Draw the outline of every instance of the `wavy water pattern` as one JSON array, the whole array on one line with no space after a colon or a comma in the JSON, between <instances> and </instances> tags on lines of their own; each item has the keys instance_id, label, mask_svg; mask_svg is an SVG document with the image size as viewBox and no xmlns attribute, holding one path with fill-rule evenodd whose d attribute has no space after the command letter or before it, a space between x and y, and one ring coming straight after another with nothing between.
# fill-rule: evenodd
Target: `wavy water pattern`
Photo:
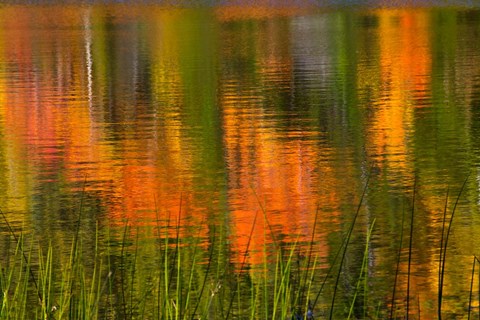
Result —
<instances>
[{"instance_id":1,"label":"wavy water pattern","mask_svg":"<svg viewBox=\"0 0 480 320\"><path fill-rule=\"evenodd\" d=\"M308 247L314 233L314 252L319 270L327 270L354 215L368 177L369 185L346 263L344 283L346 292L361 266L367 229L376 221L368 258L375 298L385 302L390 297L403 212L410 210L413 184L418 181L411 289L424 317L435 317L440 233L446 192L456 195L468 173L472 174L459 204L449 253L456 261L447 266L445 310L453 316L464 312L471 258L480 254L480 243L471 240L478 231L480 135L480 11L469 1L451 1L443 7L415 0L401 6L376 2L331 1L326 5L306 1L273 5L268 1L249 7L237 1L196 8L147 4L128 6L123 4L42 6L10 5L0 7L0 205L15 229L34 234L42 241L57 239L60 250L70 251L69 240L82 202L84 224L93 235L97 224L117 231L127 223L137 232L160 225L185 240L195 236L206 249L217 235L229 253L228 260L238 269L245 259L253 281L261 281L258 267L272 262L274 245ZM399 292L408 286L403 278L398 284ZM401 273L407 270L407 261L402 258Z\"/></svg>"}]
</instances>

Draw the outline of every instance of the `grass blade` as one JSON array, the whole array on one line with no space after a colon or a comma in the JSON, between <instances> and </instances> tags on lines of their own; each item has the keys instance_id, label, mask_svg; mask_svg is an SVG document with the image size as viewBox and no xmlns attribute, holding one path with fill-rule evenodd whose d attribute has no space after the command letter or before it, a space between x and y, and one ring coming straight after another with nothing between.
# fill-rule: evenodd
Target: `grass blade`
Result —
<instances>
[{"instance_id":1,"label":"grass blade","mask_svg":"<svg viewBox=\"0 0 480 320\"><path fill-rule=\"evenodd\" d=\"M411 269L412 253L413 241L414 221L415 205L416 187L417 179L415 178L413 189L412 202L411 216L410 227L409 250L408 257L408 261L407 282L406 305L406 319L408 320L409 316L410 296L410 287Z\"/></svg>"},{"instance_id":2,"label":"grass blade","mask_svg":"<svg viewBox=\"0 0 480 320\"><path fill-rule=\"evenodd\" d=\"M362 204L365 197L369 182L370 175L368 175L366 183L355 214L352 222L346 237L345 245L343 249L343 252L339 267L339 271L338 271L336 280L334 288L333 296L331 304L329 319L331 320L333 316L334 312L335 301L342 268L345 259L348 246L357 219L359 215Z\"/></svg>"},{"instance_id":3,"label":"grass blade","mask_svg":"<svg viewBox=\"0 0 480 320\"><path fill-rule=\"evenodd\" d=\"M403 238L404 231L405 213L405 208L403 208L402 217L401 231L399 245L397 256L396 270L395 273L392 296L390 312L390 319L393 319L393 314L395 303L396 287L400 268L401 254L402 250Z\"/></svg>"},{"instance_id":4,"label":"grass blade","mask_svg":"<svg viewBox=\"0 0 480 320\"><path fill-rule=\"evenodd\" d=\"M454 217L459 200L462 194L470 175L468 175L464 181L455 202L447 229L445 237L445 242L443 248L442 262L440 277L440 281L438 299L438 319L441 320L441 314L443 295L443 289L445 269L446 256L448 244L449 237L450 235Z\"/></svg>"},{"instance_id":5,"label":"grass blade","mask_svg":"<svg viewBox=\"0 0 480 320\"><path fill-rule=\"evenodd\" d=\"M246 263L246 261L249 251L250 244L253 237L253 234L255 227L258 214L258 211L256 211L252 225L246 248L240 268L239 273L241 276L244 267ZM237 285L232 293L227 312L225 319L229 319L228 318L230 314L234 299L236 294L238 290L238 282L240 281L237 277Z\"/></svg>"},{"instance_id":6,"label":"grass blade","mask_svg":"<svg viewBox=\"0 0 480 320\"><path fill-rule=\"evenodd\" d=\"M470 290L469 295L468 314L468 320L470 319L471 313L471 309L473 294L473 289L474 281L475 269L477 258L478 257L474 256L473 261L473 263L471 275Z\"/></svg>"},{"instance_id":7,"label":"grass blade","mask_svg":"<svg viewBox=\"0 0 480 320\"><path fill-rule=\"evenodd\" d=\"M20 248L24 261L28 267L29 273L30 278L34 285L39 299L39 303L43 304L44 300L39 290L39 286L38 285L34 274L29 264L29 260L26 256L25 251L24 253L23 247L20 247ZM10 234L11 234L15 241L18 247L20 244L20 242L9 223L4 212L0 208L0 213L2 216L6 224Z\"/></svg>"}]
</instances>

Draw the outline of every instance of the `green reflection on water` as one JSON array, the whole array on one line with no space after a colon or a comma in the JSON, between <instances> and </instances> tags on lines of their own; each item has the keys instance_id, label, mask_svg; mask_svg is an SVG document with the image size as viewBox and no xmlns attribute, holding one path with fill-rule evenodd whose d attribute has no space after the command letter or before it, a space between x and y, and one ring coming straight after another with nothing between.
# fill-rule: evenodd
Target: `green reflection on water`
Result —
<instances>
[{"instance_id":1,"label":"green reflection on water","mask_svg":"<svg viewBox=\"0 0 480 320\"><path fill-rule=\"evenodd\" d=\"M48 19L43 8L3 7L2 38L0 69L1 172L0 202L17 232L22 228L45 246L51 238L60 252L68 253L81 206L82 236L90 252L96 224L110 231L116 242L121 242L126 222L133 231L128 243L169 221L164 234L140 238L142 252L130 263L138 265L138 283L158 281L148 276L164 256L151 258L166 239L178 233L182 245L188 247L178 265L184 269L207 260L212 249L215 264L209 271L209 285L215 286L223 273L225 302L237 288L235 273L246 259L245 273L239 285L250 294L235 300L235 313L268 317L276 300L270 295L278 245L287 248L298 240L297 264L304 263L318 205L318 221L314 241L318 272L311 290L318 291L355 212L367 175L371 181L342 271L338 317L349 308L363 263L367 229L376 221L369 251L369 282L366 296L356 300L356 315L376 313L375 301L379 301L382 315L389 309L403 211L410 211L413 179L419 179L414 248L414 294L425 317L436 314L438 255L444 199L448 188L455 197L468 172L473 172L454 223L454 235L447 262L445 312L452 315L465 313L471 257L478 254L478 244L471 240L478 227L478 186L475 177L478 158L478 62L479 11L459 9L385 9L306 11L253 8L241 13L242 8L176 9L151 6L126 8L121 6L55 7ZM330 277L315 312L328 315L333 288ZM407 281L400 277L398 303L401 309ZM227 312L224 305L214 305L211 317ZM207 267L202 264L194 278L204 279ZM194 262L193 251L198 240L200 253ZM250 238L254 214L260 215ZM121 266L117 252L111 258ZM402 276L407 265L402 255ZM189 283L188 272L181 283ZM250 243L247 259L243 254ZM292 273L292 284L299 277ZM10 240L5 234L5 249ZM127 250L137 250L132 243Z\"/></svg>"}]
</instances>

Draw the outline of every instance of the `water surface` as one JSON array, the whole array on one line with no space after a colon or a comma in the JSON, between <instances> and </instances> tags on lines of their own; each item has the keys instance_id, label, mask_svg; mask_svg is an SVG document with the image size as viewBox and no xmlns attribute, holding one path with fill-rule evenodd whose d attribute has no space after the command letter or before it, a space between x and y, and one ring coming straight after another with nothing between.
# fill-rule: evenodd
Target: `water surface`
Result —
<instances>
[{"instance_id":1,"label":"water surface","mask_svg":"<svg viewBox=\"0 0 480 320\"><path fill-rule=\"evenodd\" d=\"M317 268L327 271L361 202L360 210L342 274L345 301L339 303L348 305L363 260L367 230L373 225L371 244L368 250L369 299L380 301L382 313L389 308L404 213L406 218L398 291L398 305L403 305L407 283L408 238L415 180L414 229L410 296L422 318L436 317L439 251L445 202L450 215L464 180L469 177L458 203L450 239L446 270L444 312L452 317L467 314L471 264L480 251L476 236L480 230L479 210L480 102L480 9L466 6L436 7L418 3L409 6L283 7L229 5L194 8L142 5L4 6L0 11L0 206L16 230L32 234L41 242L53 239L57 247L68 253L80 210L85 240L94 237L97 226L117 231L120 239L125 224L140 233L159 225L179 228L181 238L199 237L205 249L220 238L231 264L239 268L250 245L246 262L253 281L262 281L256 272L275 259L274 242L308 248L313 235ZM329 311L329 292L317 305L318 314Z\"/></svg>"}]
</instances>

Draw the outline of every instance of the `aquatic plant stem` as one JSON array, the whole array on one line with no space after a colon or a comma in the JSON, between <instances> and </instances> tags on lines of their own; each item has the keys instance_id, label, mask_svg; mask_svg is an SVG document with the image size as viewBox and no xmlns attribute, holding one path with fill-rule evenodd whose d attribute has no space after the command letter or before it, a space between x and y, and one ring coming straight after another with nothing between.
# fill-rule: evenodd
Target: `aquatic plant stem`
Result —
<instances>
[{"instance_id":1,"label":"aquatic plant stem","mask_svg":"<svg viewBox=\"0 0 480 320\"><path fill-rule=\"evenodd\" d=\"M22 247L20 247L21 252L23 257L24 261L28 267L29 273L30 278L34 285L39 299L39 301L42 305L44 302L44 300L42 295L39 290L39 286L38 285L34 274L29 265L27 257ZM4 212L0 208L0 213L2 216L6 224L10 234L12 235L18 247L19 246L20 246L20 242L9 223Z\"/></svg>"},{"instance_id":2,"label":"aquatic plant stem","mask_svg":"<svg viewBox=\"0 0 480 320\"><path fill-rule=\"evenodd\" d=\"M73 241L72 272L74 271L73 267L76 266L78 251L78 244L80 233L81 227L81 223L83 211L84 199L86 187L87 180L87 176L85 174L82 190L80 202L79 206L78 221L77 219L76 229ZM73 306L72 305L72 299L74 295L74 288L75 278L73 275L70 280L70 290L69 309L69 313L71 314Z\"/></svg>"},{"instance_id":3,"label":"aquatic plant stem","mask_svg":"<svg viewBox=\"0 0 480 320\"><path fill-rule=\"evenodd\" d=\"M410 296L410 289L411 267L412 254L413 242L413 236L414 224L415 202L416 190L417 178L415 178L414 182L412 198L411 218L410 221L410 234L409 245L408 262L407 281L406 304L406 319L408 320L409 316Z\"/></svg>"},{"instance_id":4,"label":"aquatic plant stem","mask_svg":"<svg viewBox=\"0 0 480 320\"><path fill-rule=\"evenodd\" d=\"M363 314L363 319L367 319L366 314L366 295L367 287L368 267L369 250L371 245L370 243L376 219L374 219L370 227L367 231L366 243L363 256L361 269L359 275L356 286L354 296L351 302L348 317L350 320L353 315L355 304L358 294L360 290L360 286L363 284L364 293Z\"/></svg>"},{"instance_id":5,"label":"aquatic plant stem","mask_svg":"<svg viewBox=\"0 0 480 320\"><path fill-rule=\"evenodd\" d=\"M447 218L448 206L449 192L449 188L447 188L445 203L444 207L442 223L441 236L440 245L439 260L438 281L438 288L440 288L441 284L441 278L443 261L444 247L445 229ZM440 304L441 300L441 292L439 289L438 294L438 304ZM437 309L439 319L441 319L440 308Z\"/></svg>"},{"instance_id":6,"label":"aquatic plant stem","mask_svg":"<svg viewBox=\"0 0 480 320\"><path fill-rule=\"evenodd\" d=\"M160 304L161 296L161 272L159 271L157 283L157 303L156 307L157 315L158 318L161 318L161 307L160 309L161 302ZM161 239L161 235L160 222L159 213L157 205L157 199L155 194L153 194L154 200L155 213L156 219L156 223L157 235L158 239ZM159 246L159 254L161 251L161 246Z\"/></svg>"},{"instance_id":7,"label":"aquatic plant stem","mask_svg":"<svg viewBox=\"0 0 480 320\"><path fill-rule=\"evenodd\" d=\"M172 264L173 265L177 260L178 251L179 247L180 229L180 224L182 211L183 199L183 193L180 194L180 195L178 215L176 229L175 250L173 255ZM169 277L169 285L172 285L173 281L171 281L173 278L173 273L175 269L173 266L172 267L170 270Z\"/></svg>"},{"instance_id":8,"label":"aquatic plant stem","mask_svg":"<svg viewBox=\"0 0 480 320\"><path fill-rule=\"evenodd\" d=\"M299 299L299 306L303 305L302 300L303 296L304 298L304 293L307 281L308 273L310 266L313 249L316 227L318 219L319 205L317 204L315 213L315 217L313 226L311 239L309 249L307 262L306 266L306 270L304 276L303 283L301 280L300 285L300 289L297 295L297 299ZM304 316L305 318L308 311L308 302L307 300L306 305L307 303Z\"/></svg>"},{"instance_id":9,"label":"aquatic plant stem","mask_svg":"<svg viewBox=\"0 0 480 320\"><path fill-rule=\"evenodd\" d=\"M197 252L199 247L201 237L200 236L200 230L199 233L196 238L195 245L192 256L192 261L190 265L190 269L188 285L187 292L185 300L185 305L182 309L187 315L190 300L190 296L192 291L192 284L194 276L195 267L197 260L196 261L197 256ZM200 224L200 229L204 227L205 219L203 219ZM180 318L182 319L188 316L182 315L182 311L180 314ZM201 300L198 298L197 302ZM194 314L191 315L194 316Z\"/></svg>"},{"instance_id":10,"label":"aquatic plant stem","mask_svg":"<svg viewBox=\"0 0 480 320\"><path fill-rule=\"evenodd\" d=\"M342 251L342 249L346 243L347 239L346 235L341 245L336 252L336 253L332 262L331 263L327 273L323 279L322 283L318 292L312 305L312 310L314 309L322 292L327 280L332 272L333 271L333 267L336 263L336 262Z\"/></svg>"},{"instance_id":11,"label":"aquatic plant stem","mask_svg":"<svg viewBox=\"0 0 480 320\"><path fill-rule=\"evenodd\" d=\"M125 290L125 250L126 236L128 228L128 221L126 221L123 234L121 250L121 281L122 301L122 308L123 306L124 317L127 317L126 301Z\"/></svg>"},{"instance_id":12,"label":"aquatic plant stem","mask_svg":"<svg viewBox=\"0 0 480 320\"><path fill-rule=\"evenodd\" d=\"M348 231L346 236L345 245L343 249L343 252L338 271L337 276L335 283L333 295L330 310L329 320L333 319L334 309L337 290L343 265L346 255L347 250L353 230L360 212L361 207L367 191L370 177L368 174L367 179L360 199L354 218Z\"/></svg>"},{"instance_id":13,"label":"aquatic plant stem","mask_svg":"<svg viewBox=\"0 0 480 320\"><path fill-rule=\"evenodd\" d=\"M208 277L212 263L213 259L214 247L215 249L216 235L215 226L213 226L213 237L210 250L209 255L207 266L203 280L201 288L198 299L192 314L192 320L195 316L196 312L198 308L205 289Z\"/></svg>"},{"instance_id":14,"label":"aquatic plant stem","mask_svg":"<svg viewBox=\"0 0 480 320\"><path fill-rule=\"evenodd\" d=\"M280 252L282 252L282 248L279 245L272 227L267 217L267 213L265 208L262 204L258 195L255 191L252 185L250 185L250 187L257 201L264 216L264 220L266 223L270 232L270 235L272 239L272 241L276 249Z\"/></svg>"},{"instance_id":15,"label":"aquatic plant stem","mask_svg":"<svg viewBox=\"0 0 480 320\"><path fill-rule=\"evenodd\" d=\"M397 259L395 275L393 287L392 298L391 302L390 315L389 319L393 319L393 312L395 304L396 287L400 268L401 255L402 249L404 229L405 213L405 208L403 208L402 213L401 233L400 234L399 246L397 255Z\"/></svg>"},{"instance_id":16,"label":"aquatic plant stem","mask_svg":"<svg viewBox=\"0 0 480 320\"><path fill-rule=\"evenodd\" d=\"M131 272L130 297L130 319L133 319L133 306L134 306L133 302L134 292L134 287L136 271L136 267L138 252L138 244L139 230L138 225L136 229L135 249L133 258L134 260L132 264Z\"/></svg>"},{"instance_id":17,"label":"aquatic plant stem","mask_svg":"<svg viewBox=\"0 0 480 320\"><path fill-rule=\"evenodd\" d=\"M449 237L451 232L451 229L457 206L464 189L469 178L470 174L469 173L463 183L455 202L447 229L445 237L445 242L443 245L442 266L441 269L440 280L438 300L438 319L441 320L441 313L443 298L443 290L444 278L445 268L446 256L448 244Z\"/></svg>"},{"instance_id":18,"label":"aquatic plant stem","mask_svg":"<svg viewBox=\"0 0 480 320\"><path fill-rule=\"evenodd\" d=\"M243 257L242 263L240 267L239 273L239 277L241 275L244 267L245 266L247 257L249 253L249 249L255 227L258 214L258 211L256 211L249 236L246 248ZM228 319L233 303L236 294L238 290L240 280L237 276L237 285L232 293L230 301L225 319Z\"/></svg>"},{"instance_id":19,"label":"aquatic plant stem","mask_svg":"<svg viewBox=\"0 0 480 320\"><path fill-rule=\"evenodd\" d=\"M471 312L472 301L473 295L473 288L474 282L475 268L477 260L478 260L476 256L474 256L473 261L473 263L471 275L470 290L469 295L468 314L468 320L470 320Z\"/></svg>"}]
</instances>

